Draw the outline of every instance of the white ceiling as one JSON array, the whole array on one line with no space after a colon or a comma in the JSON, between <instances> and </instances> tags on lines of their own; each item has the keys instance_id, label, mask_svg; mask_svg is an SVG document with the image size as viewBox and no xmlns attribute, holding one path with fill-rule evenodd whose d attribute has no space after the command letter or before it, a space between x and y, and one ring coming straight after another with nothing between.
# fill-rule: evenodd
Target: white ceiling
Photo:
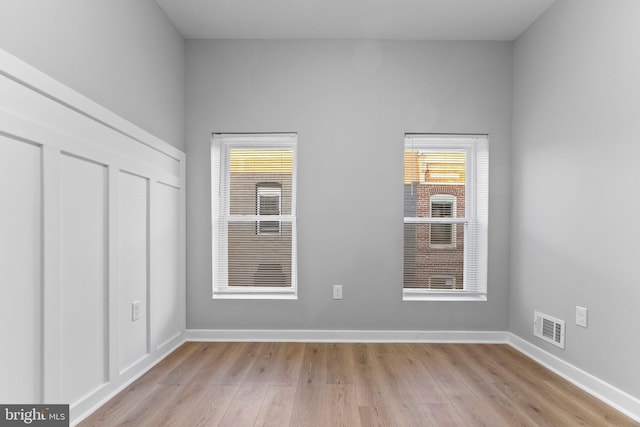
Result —
<instances>
[{"instance_id":1,"label":"white ceiling","mask_svg":"<svg viewBox=\"0 0 640 427\"><path fill-rule=\"evenodd\" d=\"M556 0L155 0L186 39L358 39L419 40L514 40Z\"/></svg>"}]
</instances>

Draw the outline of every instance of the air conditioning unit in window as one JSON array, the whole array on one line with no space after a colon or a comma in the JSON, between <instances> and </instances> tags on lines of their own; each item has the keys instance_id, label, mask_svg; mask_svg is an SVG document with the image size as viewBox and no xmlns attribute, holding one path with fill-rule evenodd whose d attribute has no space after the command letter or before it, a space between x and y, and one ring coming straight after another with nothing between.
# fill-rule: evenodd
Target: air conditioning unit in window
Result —
<instances>
[{"instance_id":1,"label":"air conditioning unit in window","mask_svg":"<svg viewBox=\"0 0 640 427\"><path fill-rule=\"evenodd\" d=\"M535 311L534 314L534 335L560 348L564 349L565 335L565 322L548 315Z\"/></svg>"}]
</instances>

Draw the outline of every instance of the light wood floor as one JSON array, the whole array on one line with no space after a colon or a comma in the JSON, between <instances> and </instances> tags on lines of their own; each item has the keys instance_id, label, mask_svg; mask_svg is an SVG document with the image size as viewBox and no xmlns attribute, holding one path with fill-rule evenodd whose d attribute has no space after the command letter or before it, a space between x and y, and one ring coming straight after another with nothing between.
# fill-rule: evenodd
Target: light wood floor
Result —
<instances>
[{"instance_id":1,"label":"light wood floor","mask_svg":"<svg viewBox=\"0 0 640 427\"><path fill-rule=\"evenodd\" d=\"M529 359L507 345L442 344L218 343L186 343L138 380L86 419L81 426L276 426L492 426L636 426L634 422Z\"/></svg>"}]
</instances>

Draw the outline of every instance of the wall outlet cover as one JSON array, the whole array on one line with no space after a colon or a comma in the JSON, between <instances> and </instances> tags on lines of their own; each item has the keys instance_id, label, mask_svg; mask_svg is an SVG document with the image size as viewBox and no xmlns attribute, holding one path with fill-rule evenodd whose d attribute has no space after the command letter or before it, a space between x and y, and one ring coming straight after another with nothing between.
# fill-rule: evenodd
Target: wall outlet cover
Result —
<instances>
[{"instance_id":1,"label":"wall outlet cover","mask_svg":"<svg viewBox=\"0 0 640 427\"><path fill-rule=\"evenodd\" d=\"M342 285L334 285L333 288L333 299L342 299L343 294L342 291Z\"/></svg>"},{"instance_id":2,"label":"wall outlet cover","mask_svg":"<svg viewBox=\"0 0 640 427\"><path fill-rule=\"evenodd\" d=\"M576 325L586 328L587 328L587 317L588 315L587 308L579 306L576 306Z\"/></svg>"},{"instance_id":3,"label":"wall outlet cover","mask_svg":"<svg viewBox=\"0 0 640 427\"><path fill-rule=\"evenodd\" d=\"M132 310L131 314L132 318L132 321L136 321L139 320L140 316L140 301L136 301L132 302Z\"/></svg>"}]
</instances>

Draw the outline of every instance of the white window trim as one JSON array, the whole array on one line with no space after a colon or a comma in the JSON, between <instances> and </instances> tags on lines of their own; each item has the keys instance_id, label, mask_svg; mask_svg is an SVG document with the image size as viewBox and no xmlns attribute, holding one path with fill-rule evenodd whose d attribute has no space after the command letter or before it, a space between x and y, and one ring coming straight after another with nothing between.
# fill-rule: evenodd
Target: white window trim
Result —
<instances>
[{"instance_id":1,"label":"white window trim","mask_svg":"<svg viewBox=\"0 0 640 427\"><path fill-rule=\"evenodd\" d=\"M456 290L440 290L413 288L403 288L403 301L487 301L488 225L488 188L489 140L488 135L414 134L405 134L404 145L404 150L424 148L429 150L446 152L457 151L465 152L467 156L465 175L465 217L452 219L446 218L424 218L420 217L404 218L404 223L434 223L441 222L466 224L471 232L465 233L464 262L463 278L465 282L473 275L476 279L475 290L469 290L464 282L464 289ZM475 274L470 275L469 252L474 245L477 249ZM477 197L479 188L484 190L486 197ZM467 191L470 187L474 191Z\"/></svg>"},{"instance_id":2,"label":"white window trim","mask_svg":"<svg viewBox=\"0 0 640 427\"><path fill-rule=\"evenodd\" d=\"M297 279L297 237L296 214L297 140L297 133L242 134L231 134L213 133L211 144L211 204L212 226L212 299L297 299L298 292ZM228 265L226 246L227 238L226 234L227 228L218 226L224 211L229 206L221 206L220 199L222 191L228 190L226 167L228 156L228 152L231 147L235 148L256 149L282 149L291 150L293 154L292 168L291 215L284 215L270 216L269 220L291 223L292 231L291 288L261 286L233 287L228 286L226 268L217 269L216 260L224 266ZM257 221L264 218L257 215L226 215L227 221ZM215 236L218 229L222 230L220 236ZM216 277L217 270L222 276ZM215 244L220 240L222 244Z\"/></svg>"}]
</instances>

